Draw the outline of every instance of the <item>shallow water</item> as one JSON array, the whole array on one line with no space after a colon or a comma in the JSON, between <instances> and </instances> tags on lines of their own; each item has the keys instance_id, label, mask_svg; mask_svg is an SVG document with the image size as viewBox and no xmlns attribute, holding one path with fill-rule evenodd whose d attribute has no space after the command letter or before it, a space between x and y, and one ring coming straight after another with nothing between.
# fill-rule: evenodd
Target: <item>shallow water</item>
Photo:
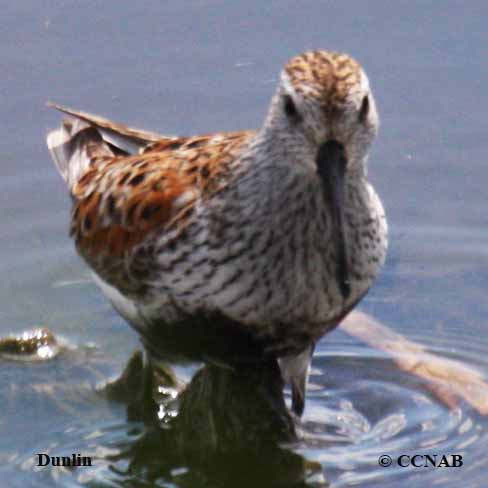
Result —
<instances>
[{"instance_id":1,"label":"shallow water","mask_svg":"<svg viewBox=\"0 0 488 488\"><path fill-rule=\"evenodd\" d=\"M140 424L128 422L124 405L106 400L94 387L119 374L137 343L137 336L123 323L89 280L88 272L75 254L67 236L68 198L43 143L45 134L60 118L43 106L50 99L160 132L186 134L257 126L261 121L283 61L304 49L322 47L350 52L364 65L370 77L383 123L370 160L370 175L385 204L391 228L391 250L383 274L361 307L391 328L444 357L457 359L488 376L487 287L486 155L488 147L485 118L488 107L485 21L488 9L485 2L418 2L255 2L190 1L186 2L36 2L28 0L2 8L0 103L4 129L0 149L0 206L3 218L0 245L0 337L39 325L47 326L73 348L51 361L36 364L0 360L0 486L231 486L272 486L292 463L290 452L321 464L308 485L321 487L326 479L333 486L482 486L488 474L488 420L463 402L453 411L429 394L421 380L399 371L388 357L337 330L319 343L302 428L303 439L275 457L263 455L263 472L246 473L238 459L228 458L212 470L199 470L173 455L170 440L145 438ZM377 464L380 454L462 454L464 463L461 468L382 468ZM93 467L64 472L33 467L36 452L87 453L96 459Z\"/></svg>"}]
</instances>

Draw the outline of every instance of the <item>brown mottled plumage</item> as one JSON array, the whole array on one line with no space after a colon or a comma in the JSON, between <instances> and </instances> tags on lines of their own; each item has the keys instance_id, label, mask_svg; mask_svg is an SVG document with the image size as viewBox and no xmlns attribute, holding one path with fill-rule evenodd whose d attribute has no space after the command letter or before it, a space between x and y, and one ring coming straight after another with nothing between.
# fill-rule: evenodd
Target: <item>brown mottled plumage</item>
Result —
<instances>
[{"instance_id":1,"label":"brown mottled plumage","mask_svg":"<svg viewBox=\"0 0 488 488\"><path fill-rule=\"evenodd\" d=\"M61 128L48 134L48 146L73 198L71 233L79 253L93 270L98 284L120 313L139 331L152 357L180 356L202 359L210 357L232 362L272 357L278 358L285 378L292 386L294 411L302 412L309 364L315 342L338 323L367 292L385 259L387 243L387 226L381 203L366 177L367 151L377 132L378 118L366 75L358 63L346 55L317 50L292 58L284 68L264 124L259 131L232 132L192 137L166 137L116 124L100 117L59 107L68 117Z\"/></svg>"},{"instance_id":2,"label":"brown mottled plumage","mask_svg":"<svg viewBox=\"0 0 488 488\"><path fill-rule=\"evenodd\" d=\"M219 188L219 182L228 178L229 162L236 157L242 145L249 141L252 132L239 132L220 137L215 135L161 140L147 147L136 156L94 157L89 168L72 188L74 199L71 233L79 250L83 255L102 254L117 256L131 252L135 246L156 232L172 226L177 222L179 226L185 225L182 221L188 210L199 199L210 198Z\"/></svg>"}]
</instances>

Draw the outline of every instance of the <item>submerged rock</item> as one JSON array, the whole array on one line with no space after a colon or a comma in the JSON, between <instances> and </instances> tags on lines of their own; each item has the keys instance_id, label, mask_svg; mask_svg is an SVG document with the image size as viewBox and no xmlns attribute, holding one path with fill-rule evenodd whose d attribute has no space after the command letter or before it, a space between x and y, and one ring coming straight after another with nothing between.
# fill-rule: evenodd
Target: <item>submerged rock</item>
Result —
<instances>
[{"instance_id":1,"label":"submerged rock","mask_svg":"<svg viewBox=\"0 0 488 488\"><path fill-rule=\"evenodd\" d=\"M9 359L34 361L32 360L46 360L51 359L58 355L60 350L60 346L54 334L48 328L36 328L22 332L19 336L12 336L0 339L0 355Z\"/></svg>"}]
</instances>

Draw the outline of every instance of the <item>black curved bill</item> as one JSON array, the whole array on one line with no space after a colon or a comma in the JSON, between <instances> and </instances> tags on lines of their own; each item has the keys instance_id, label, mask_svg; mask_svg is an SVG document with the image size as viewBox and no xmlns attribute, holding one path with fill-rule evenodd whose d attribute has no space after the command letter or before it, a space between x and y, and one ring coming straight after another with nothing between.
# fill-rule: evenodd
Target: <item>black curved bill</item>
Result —
<instances>
[{"instance_id":1,"label":"black curved bill","mask_svg":"<svg viewBox=\"0 0 488 488\"><path fill-rule=\"evenodd\" d=\"M341 294L345 300L350 294L350 284L345 241L344 222L344 201L345 173L347 162L343 145L336 140L330 140L320 145L316 158L317 170L322 184L325 203L330 209L334 229L333 234L337 257L336 278Z\"/></svg>"}]
</instances>

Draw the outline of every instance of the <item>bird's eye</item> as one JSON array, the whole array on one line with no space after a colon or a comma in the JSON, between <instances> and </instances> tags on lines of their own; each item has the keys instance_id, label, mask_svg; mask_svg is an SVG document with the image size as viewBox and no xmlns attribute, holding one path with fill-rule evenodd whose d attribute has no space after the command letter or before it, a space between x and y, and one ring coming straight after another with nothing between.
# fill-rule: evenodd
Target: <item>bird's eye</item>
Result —
<instances>
[{"instance_id":1,"label":"bird's eye","mask_svg":"<svg viewBox=\"0 0 488 488\"><path fill-rule=\"evenodd\" d=\"M363 99L361 105L361 107L359 113L359 121L364 124L366 120L369 112L369 106L370 106L369 102L369 98L366 94Z\"/></svg>"},{"instance_id":2,"label":"bird's eye","mask_svg":"<svg viewBox=\"0 0 488 488\"><path fill-rule=\"evenodd\" d=\"M288 118L294 121L298 121L300 118L298 111L294 102L291 96L289 95L284 95L283 99L284 103L284 110Z\"/></svg>"}]
</instances>

